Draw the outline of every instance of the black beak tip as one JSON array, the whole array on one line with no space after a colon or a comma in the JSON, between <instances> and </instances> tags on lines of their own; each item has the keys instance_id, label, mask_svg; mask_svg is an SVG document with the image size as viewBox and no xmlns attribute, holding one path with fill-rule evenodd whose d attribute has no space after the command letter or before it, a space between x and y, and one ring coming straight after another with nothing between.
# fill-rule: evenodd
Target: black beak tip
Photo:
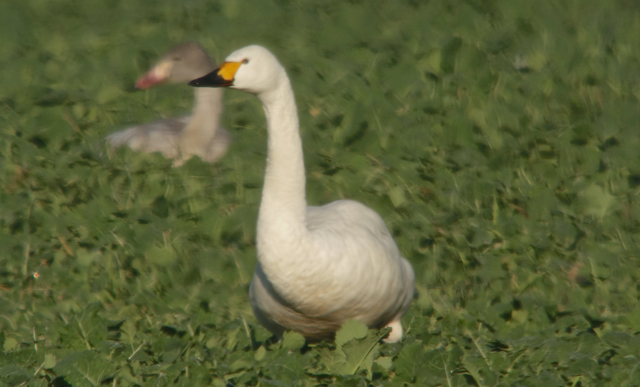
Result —
<instances>
[{"instance_id":1,"label":"black beak tip","mask_svg":"<svg viewBox=\"0 0 640 387\"><path fill-rule=\"evenodd\" d=\"M189 86L198 87L203 87L207 86L207 82L205 82L205 78L208 76L204 76L206 77L203 77L196 79L193 80L188 83Z\"/></svg>"},{"instance_id":2,"label":"black beak tip","mask_svg":"<svg viewBox=\"0 0 640 387\"><path fill-rule=\"evenodd\" d=\"M197 87L201 86L200 83L200 79L196 79L194 80L193 80L189 82L188 83L189 86Z\"/></svg>"},{"instance_id":3,"label":"black beak tip","mask_svg":"<svg viewBox=\"0 0 640 387\"><path fill-rule=\"evenodd\" d=\"M188 83L189 86L198 87L226 87L232 85L233 81L228 81L223 78L215 71L200 78L193 80Z\"/></svg>"}]
</instances>

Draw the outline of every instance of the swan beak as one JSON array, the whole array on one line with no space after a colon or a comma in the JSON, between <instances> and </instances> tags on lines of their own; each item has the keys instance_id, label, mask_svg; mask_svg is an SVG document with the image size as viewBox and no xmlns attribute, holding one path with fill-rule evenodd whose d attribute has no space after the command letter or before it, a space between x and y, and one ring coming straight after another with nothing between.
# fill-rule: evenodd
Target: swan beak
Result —
<instances>
[{"instance_id":1,"label":"swan beak","mask_svg":"<svg viewBox=\"0 0 640 387\"><path fill-rule=\"evenodd\" d=\"M212 72L202 77L189 82L189 86L202 87L227 87L233 85L234 78L237 71L243 62L224 62L222 65Z\"/></svg>"},{"instance_id":2,"label":"swan beak","mask_svg":"<svg viewBox=\"0 0 640 387\"><path fill-rule=\"evenodd\" d=\"M151 87L165 82L168 78L171 71L172 63L170 62L161 62L153 68L148 72L141 78L136 82L135 87L139 89L146 89Z\"/></svg>"}]
</instances>

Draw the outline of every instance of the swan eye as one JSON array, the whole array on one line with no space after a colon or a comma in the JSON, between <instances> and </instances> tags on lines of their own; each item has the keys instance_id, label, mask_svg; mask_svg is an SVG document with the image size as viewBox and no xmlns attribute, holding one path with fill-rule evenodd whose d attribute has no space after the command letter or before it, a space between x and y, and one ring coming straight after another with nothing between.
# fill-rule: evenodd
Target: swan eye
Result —
<instances>
[{"instance_id":1,"label":"swan eye","mask_svg":"<svg viewBox=\"0 0 640 387\"><path fill-rule=\"evenodd\" d=\"M248 64L249 62L249 60L245 58L245 59L242 60L243 65L244 64Z\"/></svg>"}]
</instances>

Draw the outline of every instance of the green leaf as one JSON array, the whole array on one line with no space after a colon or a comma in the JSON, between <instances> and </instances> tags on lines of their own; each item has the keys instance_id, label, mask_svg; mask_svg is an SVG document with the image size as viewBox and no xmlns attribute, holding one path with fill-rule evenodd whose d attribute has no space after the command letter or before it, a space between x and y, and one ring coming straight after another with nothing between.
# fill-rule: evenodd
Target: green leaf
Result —
<instances>
[{"instance_id":1,"label":"green leaf","mask_svg":"<svg viewBox=\"0 0 640 387\"><path fill-rule=\"evenodd\" d=\"M374 359L377 354L379 342L388 332L388 330L379 331L375 330L368 330L364 324L356 320L349 320L343 324L341 328L336 334L336 349L333 351L327 348L322 348L319 352L324 365L330 372L342 375L351 375L356 373L360 369L366 369L368 372L368 378L372 377L372 368Z\"/></svg>"},{"instance_id":2,"label":"green leaf","mask_svg":"<svg viewBox=\"0 0 640 387\"><path fill-rule=\"evenodd\" d=\"M18 345L18 341L14 338L12 337L8 337L10 338L6 338L3 344L3 347L4 351L10 351L16 349Z\"/></svg>"},{"instance_id":3,"label":"green leaf","mask_svg":"<svg viewBox=\"0 0 640 387\"><path fill-rule=\"evenodd\" d=\"M353 339L358 339L363 338L367 336L368 330L367 326L361 322L357 320L347 320L342 326L336 333L335 342L337 348L341 348L344 344Z\"/></svg>"},{"instance_id":4,"label":"green leaf","mask_svg":"<svg viewBox=\"0 0 640 387\"><path fill-rule=\"evenodd\" d=\"M441 73L442 50L435 50L417 62L417 69L421 72L433 73L437 75Z\"/></svg>"},{"instance_id":5,"label":"green leaf","mask_svg":"<svg viewBox=\"0 0 640 387\"><path fill-rule=\"evenodd\" d=\"M256 361L260 361L263 360L267 352L264 346L260 346L256 351L254 354L254 358Z\"/></svg>"},{"instance_id":6,"label":"green leaf","mask_svg":"<svg viewBox=\"0 0 640 387\"><path fill-rule=\"evenodd\" d=\"M336 350L332 350L328 348L319 348L318 352L325 367L328 371L334 374L340 374L345 367L346 357L342 351L337 349Z\"/></svg>"},{"instance_id":7,"label":"green leaf","mask_svg":"<svg viewBox=\"0 0 640 387\"><path fill-rule=\"evenodd\" d=\"M593 360L582 354L575 354L570 366L568 370L569 374L575 376L586 375L592 373L594 369L597 369L597 363Z\"/></svg>"},{"instance_id":8,"label":"green leaf","mask_svg":"<svg viewBox=\"0 0 640 387\"><path fill-rule=\"evenodd\" d=\"M359 339L354 339L344 344L342 348L346 358L346 363L340 373L344 375L350 374L354 374L360 369L366 369L368 372L368 377L372 379L372 371L373 359L377 354L377 350L379 346L379 341L385 336L372 329L365 338Z\"/></svg>"},{"instance_id":9,"label":"green leaf","mask_svg":"<svg viewBox=\"0 0 640 387\"><path fill-rule=\"evenodd\" d=\"M100 251L96 251L90 252L83 248L78 248L76 252L77 261L80 266L87 267L91 265L95 260L99 259L102 255Z\"/></svg>"},{"instance_id":10,"label":"green leaf","mask_svg":"<svg viewBox=\"0 0 640 387\"><path fill-rule=\"evenodd\" d=\"M226 348L229 350L235 349L234 348L238 342L237 336L242 328L239 327L229 332L227 334L227 339Z\"/></svg>"},{"instance_id":11,"label":"green leaf","mask_svg":"<svg viewBox=\"0 0 640 387\"><path fill-rule=\"evenodd\" d=\"M96 101L100 104L106 104L116 99L122 95L122 91L119 87L111 85L103 87L101 91L96 95Z\"/></svg>"},{"instance_id":12,"label":"green leaf","mask_svg":"<svg viewBox=\"0 0 640 387\"><path fill-rule=\"evenodd\" d=\"M166 267L171 265L175 263L178 259L177 252L170 246L154 246L156 245L150 247L147 251L147 259L151 262L157 265Z\"/></svg>"},{"instance_id":13,"label":"green leaf","mask_svg":"<svg viewBox=\"0 0 640 387\"><path fill-rule=\"evenodd\" d=\"M137 342L136 337L137 329L135 324L132 320L128 319L122 324L120 330L122 334L120 340L130 346L130 348L134 348L134 347Z\"/></svg>"},{"instance_id":14,"label":"green leaf","mask_svg":"<svg viewBox=\"0 0 640 387\"><path fill-rule=\"evenodd\" d=\"M232 372L237 372L241 370L250 369L252 364L248 361L244 359L237 359L232 363L230 367Z\"/></svg>"},{"instance_id":15,"label":"green leaf","mask_svg":"<svg viewBox=\"0 0 640 387\"><path fill-rule=\"evenodd\" d=\"M283 338L282 347L290 350L294 351L298 350L304 346L305 342L304 338L301 334L292 331L288 331L283 334Z\"/></svg>"},{"instance_id":16,"label":"green leaf","mask_svg":"<svg viewBox=\"0 0 640 387\"><path fill-rule=\"evenodd\" d=\"M423 364L423 353L424 353L421 342L415 342L405 346L401 351L395 364L396 372L400 378L401 381L408 382L412 381Z\"/></svg>"},{"instance_id":17,"label":"green leaf","mask_svg":"<svg viewBox=\"0 0 640 387\"><path fill-rule=\"evenodd\" d=\"M73 385L82 386L90 385L93 386L98 386L106 379L114 375L117 367L106 359L101 357L96 351L85 351L75 352L68 355L53 367L53 371L59 376L63 376L67 382Z\"/></svg>"},{"instance_id":18,"label":"green leaf","mask_svg":"<svg viewBox=\"0 0 640 387\"><path fill-rule=\"evenodd\" d=\"M403 205L407 200L405 196L404 188L401 186L397 186L389 190L388 194L391 201L393 205L397 208Z\"/></svg>"},{"instance_id":19,"label":"green leaf","mask_svg":"<svg viewBox=\"0 0 640 387\"><path fill-rule=\"evenodd\" d=\"M616 198L599 185L594 184L578 193L581 205L585 214L595 216L593 217L602 218L610 213L616 206L617 202Z\"/></svg>"},{"instance_id":20,"label":"green leaf","mask_svg":"<svg viewBox=\"0 0 640 387\"><path fill-rule=\"evenodd\" d=\"M51 353L46 353L44 359L43 368L47 369L51 369L54 368L57 363L56 357L55 355Z\"/></svg>"},{"instance_id":21,"label":"green leaf","mask_svg":"<svg viewBox=\"0 0 640 387\"><path fill-rule=\"evenodd\" d=\"M15 365L8 365L0 368L0 380L10 386L15 386L19 385L28 381L32 378L31 374L25 370Z\"/></svg>"}]
</instances>

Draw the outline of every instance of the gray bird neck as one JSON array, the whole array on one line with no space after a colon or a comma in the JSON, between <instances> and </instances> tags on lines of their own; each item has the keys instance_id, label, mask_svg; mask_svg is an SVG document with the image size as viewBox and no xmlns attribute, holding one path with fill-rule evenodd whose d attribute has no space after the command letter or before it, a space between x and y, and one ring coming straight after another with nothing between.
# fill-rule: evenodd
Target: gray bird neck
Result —
<instances>
[{"instance_id":1,"label":"gray bird neck","mask_svg":"<svg viewBox=\"0 0 640 387\"><path fill-rule=\"evenodd\" d=\"M207 147L210 143L214 136L219 124L222 111L222 100L223 90L218 88L196 88L194 92L195 98L193 111L191 119L185 130L182 140L182 146L187 149L192 148Z\"/></svg>"}]
</instances>

